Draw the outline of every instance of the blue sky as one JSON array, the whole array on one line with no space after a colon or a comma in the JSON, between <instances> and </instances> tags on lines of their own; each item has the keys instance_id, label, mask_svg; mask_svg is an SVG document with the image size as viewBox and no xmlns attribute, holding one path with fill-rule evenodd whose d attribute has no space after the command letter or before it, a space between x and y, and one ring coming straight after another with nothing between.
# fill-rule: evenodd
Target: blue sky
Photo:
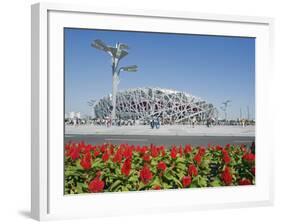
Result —
<instances>
[{"instance_id":1,"label":"blue sky","mask_svg":"<svg viewBox=\"0 0 281 224\"><path fill-rule=\"evenodd\" d=\"M228 99L232 101L229 107L228 117L237 119L240 115L240 107L245 118L247 115L247 107L249 107L250 118L254 118L255 114L255 38L174 34L114 31L107 31L87 29L75 29L65 28L65 112L79 111L83 114L92 114L87 102L92 99L98 99L110 93L112 89L111 60L108 54L91 47L91 43L96 39L102 39L106 44L114 46L116 42L126 43L130 48L129 54L119 62L121 66L138 65L138 73L129 73L123 72L120 76L121 80L119 86L120 90L129 88L150 86L155 87L168 88L183 91L199 97L211 103L220 108L222 102ZM225 117L221 111L221 118Z\"/></svg>"}]
</instances>

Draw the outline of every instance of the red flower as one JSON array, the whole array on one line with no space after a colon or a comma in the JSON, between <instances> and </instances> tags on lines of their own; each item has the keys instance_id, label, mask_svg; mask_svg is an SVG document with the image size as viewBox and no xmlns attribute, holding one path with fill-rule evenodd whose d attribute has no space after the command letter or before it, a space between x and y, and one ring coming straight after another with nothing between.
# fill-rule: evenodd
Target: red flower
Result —
<instances>
[{"instance_id":1,"label":"red flower","mask_svg":"<svg viewBox=\"0 0 281 224\"><path fill-rule=\"evenodd\" d=\"M113 158L113 162L118 163L120 163L122 160L122 150L119 148L116 152Z\"/></svg>"},{"instance_id":2,"label":"red flower","mask_svg":"<svg viewBox=\"0 0 281 224\"><path fill-rule=\"evenodd\" d=\"M91 155L89 151L88 153L86 153L80 162L80 164L83 168L87 170L88 169L90 169L92 165L91 160Z\"/></svg>"},{"instance_id":3,"label":"red flower","mask_svg":"<svg viewBox=\"0 0 281 224\"><path fill-rule=\"evenodd\" d=\"M179 152L180 157L182 157L183 153L182 145L181 144L178 150L178 154Z\"/></svg>"},{"instance_id":4,"label":"red flower","mask_svg":"<svg viewBox=\"0 0 281 224\"><path fill-rule=\"evenodd\" d=\"M98 149L95 149L94 152L94 157L95 157L99 156L100 152Z\"/></svg>"},{"instance_id":5,"label":"red flower","mask_svg":"<svg viewBox=\"0 0 281 224\"><path fill-rule=\"evenodd\" d=\"M127 159L132 157L133 151L131 147L127 146L124 151L123 154L123 156Z\"/></svg>"},{"instance_id":6,"label":"red flower","mask_svg":"<svg viewBox=\"0 0 281 224\"><path fill-rule=\"evenodd\" d=\"M161 188L161 186L159 185L157 185L152 188L155 190L160 190Z\"/></svg>"},{"instance_id":7,"label":"red flower","mask_svg":"<svg viewBox=\"0 0 281 224\"><path fill-rule=\"evenodd\" d=\"M131 160L129 157L128 160L127 158L123 164L122 168L121 169L122 174L126 176L129 176L131 168Z\"/></svg>"},{"instance_id":8,"label":"red flower","mask_svg":"<svg viewBox=\"0 0 281 224\"><path fill-rule=\"evenodd\" d=\"M112 155L114 154L114 147L115 146L111 145L109 150L109 154Z\"/></svg>"},{"instance_id":9,"label":"red flower","mask_svg":"<svg viewBox=\"0 0 281 224\"><path fill-rule=\"evenodd\" d=\"M218 151L223 149L223 147L219 145L216 145L215 149L218 150Z\"/></svg>"},{"instance_id":10,"label":"red flower","mask_svg":"<svg viewBox=\"0 0 281 224\"><path fill-rule=\"evenodd\" d=\"M155 145L151 145L151 156L153 157L157 157L158 155L158 151L156 146Z\"/></svg>"},{"instance_id":11,"label":"red flower","mask_svg":"<svg viewBox=\"0 0 281 224\"><path fill-rule=\"evenodd\" d=\"M223 149L222 151L223 155L223 160L226 165L230 163L231 161L231 159L229 155L227 150Z\"/></svg>"},{"instance_id":12,"label":"red flower","mask_svg":"<svg viewBox=\"0 0 281 224\"><path fill-rule=\"evenodd\" d=\"M84 150L85 146L84 142L82 140L79 144L78 142L78 147L77 145L79 152L80 152Z\"/></svg>"},{"instance_id":13,"label":"red flower","mask_svg":"<svg viewBox=\"0 0 281 224\"><path fill-rule=\"evenodd\" d=\"M246 153L245 155L244 153L243 160L244 160L248 162L254 162L255 160L255 154L251 153Z\"/></svg>"},{"instance_id":14,"label":"red flower","mask_svg":"<svg viewBox=\"0 0 281 224\"><path fill-rule=\"evenodd\" d=\"M166 170L166 163L162 161L160 161L157 166L158 169L164 171Z\"/></svg>"},{"instance_id":15,"label":"red flower","mask_svg":"<svg viewBox=\"0 0 281 224\"><path fill-rule=\"evenodd\" d=\"M107 148L107 144L103 144L100 148L100 150L103 154L105 152Z\"/></svg>"},{"instance_id":16,"label":"red flower","mask_svg":"<svg viewBox=\"0 0 281 224\"><path fill-rule=\"evenodd\" d=\"M248 179L243 179L239 180L238 184L241 185L251 185L252 184L250 180Z\"/></svg>"},{"instance_id":17,"label":"red flower","mask_svg":"<svg viewBox=\"0 0 281 224\"><path fill-rule=\"evenodd\" d=\"M188 174L191 176L197 176L198 174L198 172L196 166L194 164L190 164L192 165L189 165L188 170Z\"/></svg>"},{"instance_id":18,"label":"red flower","mask_svg":"<svg viewBox=\"0 0 281 224\"><path fill-rule=\"evenodd\" d=\"M151 171L150 171L149 167L145 166L144 166L140 172L140 177L143 183L146 184L151 180L153 176L152 175Z\"/></svg>"},{"instance_id":19,"label":"red flower","mask_svg":"<svg viewBox=\"0 0 281 224\"><path fill-rule=\"evenodd\" d=\"M225 168L222 174L222 179L225 184L226 185L230 185L232 182L232 176L230 172L229 167L225 167Z\"/></svg>"},{"instance_id":20,"label":"red flower","mask_svg":"<svg viewBox=\"0 0 281 224\"><path fill-rule=\"evenodd\" d=\"M102 156L102 159L105 163L109 158L109 153L106 151L105 151Z\"/></svg>"},{"instance_id":21,"label":"red flower","mask_svg":"<svg viewBox=\"0 0 281 224\"><path fill-rule=\"evenodd\" d=\"M182 179L182 183L184 188L189 187L192 181L192 180L191 176L184 176Z\"/></svg>"},{"instance_id":22,"label":"red flower","mask_svg":"<svg viewBox=\"0 0 281 224\"><path fill-rule=\"evenodd\" d=\"M204 156L205 152L206 154L206 149L205 148L201 146L198 151L198 153L200 156Z\"/></svg>"},{"instance_id":23,"label":"red flower","mask_svg":"<svg viewBox=\"0 0 281 224\"><path fill-rule=\"evenodd\" d=\"M142 146L140 149L140 153L143 154L145 154L148 149L147 146Z\"/></svg>"},{"instance_id":24,"label":"red flower","mask_svg":"<svg viewBox=\"0 0 281 224\"><path fill-rule=\"evenodd\" d=\"M187 154L192 152L192 148L191 145L187 144L186 144L184 149L184 153Z\"/></svg>"},{"instance_id":25,"label":"red flower","mask_svg":"<svg viewBox=\"0 0 281 224\"><path fill-rule=\"evenodd\" d=\"M83 150L83 153L87 153L91 151L91 146L92 148L91 144L88 144L88 146L87 144Z\"/></svg>"},{"instance_id":26,"label":"red flower","mask_svg":"<svg viewBox=\"0 0 281 224\"><path fill-rule=\"evenodd\" d=\"M91 168L91 161L88 161L83 158L80 162L80 165L86 170Z\"/></svg>"},{"instance_id":27,"label":"red flower","mask_svg":"<svg viewBox=\"0 0 281 224\"><path fill-rule=\"evenodd\" d=\"M65 150L69 150L71 146L71 143L67 143L66 145L65 143Z\"/></svg>"},{"instance_id":28,"label":"red flower","mask_svg":"<svg viewBox=\"0 0 281 224\"><path fill-rule=\"evenodd\" d=\"M165 150L165 146L164 145L160 145L162 146L157 147L158 151L160 152Z\"/></svg>"},{"instance_id":29,"label":"red flower","mask_svg":"<svg viewBox=\"0 0 281 224\"><path fill-rule=\"evenodd\" d=\"M199 165L201 163L202 157L200 154L201 153L197 153L194 157L194 159L197 163Z\"/></svg>"},{"instance_id":30,"label":"red flower","mask_svg":"<svg viewBox=\"0 0 281 224\"><path fill-rule=\"evenodd\" d=\"M171 153L170 154L172 159L175 159L177 156L177 150L175 146L173 146L171 150Z\"/></svg>"},{"instance_id":31,"label":"red flower","mask_svg":"<svg viewBox=\"0 0 281 224\"><path fill-rule=\"evenodd\" d=\"M89 191L94 193L101 192L103 191L104 185L105 185L103 181L98 178L100 177L97 177L89 183L88 187Z\"/></svg>"},{"instance_id":32,"label":"red flower","mask_svg":"<svg viewBox=\"0 0 281 224\"><path fill-rule=\"evenodd\" d=\"M150 155L147 153L146 152L143 156L143 160L147 162L151 161L150 160Z\"/></svg>"},{"instance_id":33,"label":"red flower","mask_svg":"<svg viewBox=\"0 0 281 224\"><path fill-rule=\"evenodd\" d=\"M80 158L79 150L74 146L72 146L71 149L70 149L68 154L72 160L78 160L76 159Z\"/></svg>"}]
</instances>

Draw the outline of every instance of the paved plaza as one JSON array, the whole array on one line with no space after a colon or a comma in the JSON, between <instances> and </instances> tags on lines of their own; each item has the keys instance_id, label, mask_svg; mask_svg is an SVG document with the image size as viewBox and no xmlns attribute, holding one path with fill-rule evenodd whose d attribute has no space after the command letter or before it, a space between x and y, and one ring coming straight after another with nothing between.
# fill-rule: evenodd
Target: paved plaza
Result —
<instances>
[{"instance_id":1,"label":"paved plaza","mask_svg":"<svg viewBox=\"0 0 281 224\"><path fill-rule=\"evenodd\" d=\"M240 126L214 126L210 127L202 126L197 126L193 127L188 125L164 125L157 129L151 129L151 127L147 125L123 126L113 126L109 127L104 126L82 125L78 126L65 126L65 134L68 135L127 135L132 135L161 136L240 136L255 137L255 126L248 126L244 127Z\"/></svg>"}]
</instances>

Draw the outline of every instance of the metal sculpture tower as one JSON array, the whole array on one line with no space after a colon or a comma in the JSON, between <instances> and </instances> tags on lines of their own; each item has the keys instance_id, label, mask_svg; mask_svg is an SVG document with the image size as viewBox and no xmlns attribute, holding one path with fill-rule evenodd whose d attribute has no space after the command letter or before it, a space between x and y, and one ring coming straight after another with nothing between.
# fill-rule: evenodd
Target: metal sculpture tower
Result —
<instances>
[{"instance_id":1,"label":"metal sculpture tower","mask_svg":"<svg viewBox=\"0 0 281 224\"><path fill-rule=\"evenodd\" d=\"M135 65L130 66L122 67L119 68L119 63L121 59L128 55L128 51L126 51L130 48L125 44L120 43L118 42L115 47L109 46L104 43L100 40L96 40L90 45L93 47L99 50L106 52L111 56L112 60L112 111L111 115L112 123L113 125L115 123L116 115L116 96L118 89L118 85L120 81L120 73L121 71L132 72L136 72L137 70L137 66Z\"/></svg>"},{"instance_id":2,"label":"metal sculpture tower","mask_svg":"<svg viewBox=\"0 0 281 224\"><path fill-rule=\"evenodd\" d=\"M232 100L227 100L224 102L222 102L223 107L220 108L224 111L225 117L225 123L227 120L227 110L228 106L231 101Z\"/></svg>"}]
</instances>

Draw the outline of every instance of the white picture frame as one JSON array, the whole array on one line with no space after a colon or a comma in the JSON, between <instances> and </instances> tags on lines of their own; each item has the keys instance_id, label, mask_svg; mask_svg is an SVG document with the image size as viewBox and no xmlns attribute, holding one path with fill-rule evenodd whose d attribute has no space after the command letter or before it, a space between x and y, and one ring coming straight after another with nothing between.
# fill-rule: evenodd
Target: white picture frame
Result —
<instances>
[{"instance_id":1,"label":"white picture frame","mask_svg":"<svg viewBox=\"0 0 281 224\"><path fill-rule=\"evenodd\" d=\"M273 147L270 132L272 121L272 117L267 109L270 105L272 78L273 20L272 18L208 14L184 12L155 11L115 9L98 9L92 6L86 6L42 3L38 3L31 6L32 22L32 146L31 152L32 156L31 210L32 218L39 220L45 220L67 218L94 217L143 213L183 211L194 209L203 209L271 205L273 201ZM217 35L250 36L256 38L256 149L257 156L256 163L256 185L252 186L180 190L174 190L154 192L109 193L94 195L63 196L63 115L63 35L63 27L97 28L123 30L172 32Z\"/></svg>"}]
</instances>

